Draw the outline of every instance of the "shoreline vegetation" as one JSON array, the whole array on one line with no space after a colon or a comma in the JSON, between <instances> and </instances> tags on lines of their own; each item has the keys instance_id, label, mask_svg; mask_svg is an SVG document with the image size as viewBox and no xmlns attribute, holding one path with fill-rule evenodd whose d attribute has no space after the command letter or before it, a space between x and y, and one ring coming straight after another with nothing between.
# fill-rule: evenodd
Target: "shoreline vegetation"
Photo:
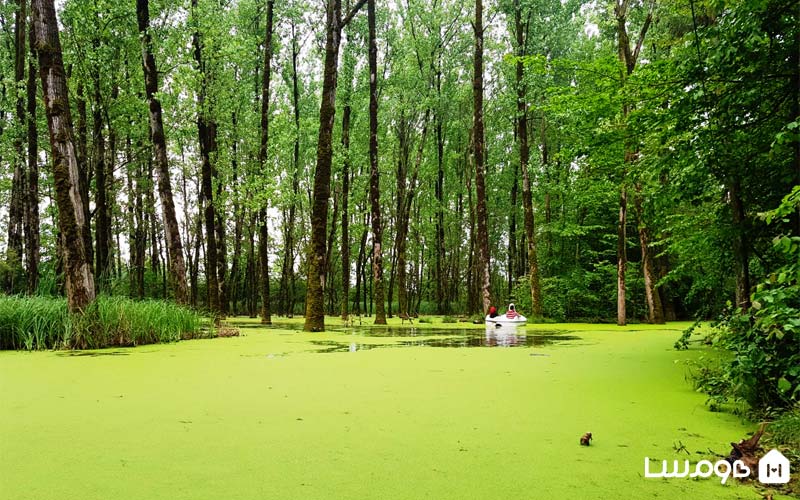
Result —
<instances>
[{"instance_id":1,"label":"shoreline vegetation","mask_svg":"<svg viewBox=\"0 0 800 500\"><path fill-rule=\"evenodd\" d=\"M185 339L214 337L214 329L211 321L194 311L170 302L155 300L135 301L127 298L101 296L81 314L68 313L66 298L34 297L0 296L0 349L38 350L49 349L90 349L173 342Z\"/></svg>"}]
</instances>

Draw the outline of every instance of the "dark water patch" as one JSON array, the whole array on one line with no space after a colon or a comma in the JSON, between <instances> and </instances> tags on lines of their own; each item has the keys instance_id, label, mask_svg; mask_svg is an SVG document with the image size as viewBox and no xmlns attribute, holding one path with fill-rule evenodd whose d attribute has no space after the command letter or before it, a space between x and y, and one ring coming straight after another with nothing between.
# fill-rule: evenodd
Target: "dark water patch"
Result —
<instances>
[{"instance_id":1,"label":"dark water patch","mask_svg":"<svg viewBox=\"0 0 800 500\"><path fill-rule=\"evenodd\" d=\"M484 347L539 347L549 345L558 345L581 340L581 337L559 333L544 333L530 334L498 332L488 329L484 332L473 330L465 330L460 335L458 330L447 330L443 329L438 333L432 333L428 330L417 331L419 338L414 338L414 335L386 335L361 335L365 337L391 337L398 338L396 342L386 343L363 343L354 338L349 341L345 340L330 340L310 341L313 345L318 347L315 352L325 353L336 352L352 352L383 348L422 347L457 348Z\"/></svg>"},{"instance_id":2,"label":"dark water patch","mask_svg":"<svg viewBox=\"0 0 800 500\"><path fill-rule=\"evenodd\" d=\"M127 356L131 354L123 351L62 351L57 353L58 356L69 357L89 357L112 356Z\"/></svg>"}]
</instances>

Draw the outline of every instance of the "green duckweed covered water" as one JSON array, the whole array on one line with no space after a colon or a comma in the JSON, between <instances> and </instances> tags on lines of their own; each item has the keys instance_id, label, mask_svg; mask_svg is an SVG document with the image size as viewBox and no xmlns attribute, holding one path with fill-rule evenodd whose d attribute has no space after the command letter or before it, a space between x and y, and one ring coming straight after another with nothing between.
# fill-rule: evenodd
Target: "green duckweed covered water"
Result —
<instances>
[{"instance_id":1,"label":"green duckweed covered water","mask_svg":"<svg viewBox=\"0 0 800 500\"><path fill-rule=\"evenodd\" d=\"M403 345L405 337L363 335L352 330L314 334L297 332L302 320L268 330L244 319L241 337L189 341L172 344L88 352L0 352L0 498L17 500L349 498L434 499L567 498L571 499L672 498L728 499L761 497L753 488L711 479L644 479L643 459L684 459L672 446L683 443L694 461L729 452L729 443L748 435L754 427L729 414L709 412L703 405L705 397L691 390L683 360L701 355L701 351L677 352L671 348L684 325L652 326L529 325L524 333L575 337L531 347L438 348L426 345L320 352L327 345ZM448 337L431 327L461 329L464 325L415 325L415 339ZM591 447L578 446L580 436L590 430L595 437Z\"/></svg>"}]
</instances>

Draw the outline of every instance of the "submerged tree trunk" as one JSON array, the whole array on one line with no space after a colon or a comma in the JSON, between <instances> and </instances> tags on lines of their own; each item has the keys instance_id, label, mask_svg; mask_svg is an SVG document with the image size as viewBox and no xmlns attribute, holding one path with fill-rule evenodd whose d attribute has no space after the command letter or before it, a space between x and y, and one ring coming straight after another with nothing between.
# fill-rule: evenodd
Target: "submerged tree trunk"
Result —
<instances>
[{"instance_id":1,"label":"submerged tree trunk","mask_svg":"<svg viewBox=\"0 0 800 500\"><path fill-rule=\"evenodd\" d=\"M188 300L185 262L173 198L163 123L161 103L156 96L158 89L158 74L151 46L151 39L149 31L149 7L148 0L137 0L137 13L138 29L141 35L142 51L142 62L145 79L145 87L149 110L150 133L155 155L156 168L158 176L158 187L163 213L168 251L170 262L169 270L171 283L176 302L184 305Z\"/></svg>"},{"instance_id":2,"label":"submerged tree trunk","mask_svg":"<svg viewBox=\"0 0 800 500\"><path fill-rule=\"evenodd\" d=\"M304 329L308 331L324 331L324 261L326 254L325 241L330 186L332 155L332 134L334 123L337 65L341 29L339 25L341 14L341 0L327 0L326 40L322 97L320 111L320 121L311 215L311 243L307 260L307 282L305 322Z\"/></svg>"},{"instance_id":3,"label":"submerged tree trunk","mask_svg":"<svg viewBox=\"0 0 800 500\"><path fill-rule=\"evenodd\" d=\"M84 218L83 201L78 186L80 170L86 166L79 164L72 134L72 123L68 98L68 92L54 4L52 0L34 0L32 6L35 38L38 57L53 160L53 174L61 235L63 244L64 262L68 307L71 312L82 313L95 298L94 278L82 237L84 226L89 222Z\"/></svg>"},{"instance_id":4,"label":"submerged tree trunk","mask_svg":"<svg viewBox=\"0 0 800 500\"><path fill-rule=\"evenodd\" d=\"M398 299L398 314L407 316L408 312L406 269L406 252L409 221L404 217L408 186L407 180L409 157L411 119L405 115L405 111L401 110L396 126L398 134L397 141L398 156L396 174L396 179L395 252L396 260L393 267L395 271L390 277L389 302L391 306L393 282L392 278L396 276Z\"/></svg>"},{"instance_id":5,"label":"submerged tree trunk","mask_svg":"<svg viewBox=\"0 0 800 500\"><path fill-rule=\"evenodd\" d=\"M341 224L342 228L340 253L342 264L342 287L341 314L342 320L346 321L349 315L350 276L351 268L350 262L349 207L350 177L350 163L349 151L350 143L351 105L352 85L355 62L353 44L349 43L345 50L343 67L345 87L343 97L342 137L341 142L343 150L342 181L342 207Z\"/></svg>"},{"instance_id":6,"label":"submerged tree trunk","mask_svg":"<svg viewBox=\"0 0 800 500\"><path fill-rule=\"evenodd\" d=\"M233 315L237 315L238 309L237 305L239 294L240 262L241 258L242 236L242 226L243 222L242 209L240 202L240 197L238 171L239 160L238 155L238 139L237 116L234 110L231 115L231 121L233 132L231 167L232 177L233 201L234 233L234 248L230 268L230 285L226 287L227 291L226 295L230 305L230 311ZM229 308L226 302L226 310Z\"/></svg>"},{"instance_id":7,"label":"submerged tree trunk","mask_svg":"<svg viewBox=\"0 0 800 500\"><path fill-rule=\"evenodd\" d=\"M296 214L299 192L300 144L300 116L298 64L299 50L296 27L293 20L291 25L292 35L292 99L295 137L293 142L292 177L292 196L288 211L288 223L284 229L284 251L281 278L281 294L283 298L282 312L289 317L293 316L295 299L295 276L294 272L295 256L295 228Z\"/></svg>"},{"instance_id":8,"label":"submerged tree trunk","mask_svg":"<svg viewBox=\"0 0 800 500\"><path fill-rule=\"evenodd\" d=\"M481 291L483 314L487 313L491 304L490 281L490 261L488 237L488 217L486 204L484 124L483 115L483 38L484 34L483 19L483 7L482 0L476 0L475 9L475 21L474 25L475 39L473 86L474 121L473 130L473 152L475 167L477 237L476 242L478 253L478 263L477 270Z\"/></svg>"},{"instance_id":9,"label":"submerged tree trunk","mask_svg":"<svg viewBox=\"0 0 800 500\"><path fill-rule=\"evenodd\" d=\"M274 0L268 0L267 5L267 20L265 38L265 49L261 101L261 130L259 156L259 163L262 173L266 173L269 138L269 107L271 70ZM261 324L271 324L271 315L268 246L268 224L266 207L262 207L260 211L259 230L259 256L261 267L260 284L262 299Z\"/></svg>"},{"instance_id":10,"label":"submerged tree trunk","mask_svg":"<svg viewBox=\"0 0 800 500\"><path fill-rule=\"evenodd\" d=\"M307 277L306 310L304 329L308 331L324 331L324 269L326 253L326 229L328 217L328 202L330 195L330 187L332 156L332 135L334 126L335 104L337 81L337 64L341 35L341 30L364 4L364 0L358 2L343 21L341 15L341 0L327 0L326 5L326 39L319 129L316 164L313 187L311 214L311 243L309 247L307 259Z\"/></svg>"},{"instance_id":11,"label":"submerged tree trunk","mask_svg":"<svg viewBox=\"0 0 800 500\"><path fill-rule=\"evenodd\" d=\"M444 144L442 125L442 118L438 110L435 119L437 150L437 174L435 186L436 209L435 238L435 260L436 278L435 282L437 309L438 314L449 312L445 306L446 298L446 276L445 261L446 257L445 252L444 209L444 170L443 166ZM437 97L441 96L440 70L437 74Z\"/></svg>"},{"instance_id":12,"label":"submerged tree trunk","mask_svg":"<svg viewBox=\"0 0 800 500\"><path fill-rule=\"evenodd\" d=\"M410 313L408 294L408 286L406 278L406 256L407 242L411 216L410 212L416 190L418 176L422 161L424 148L427 137L429 111L426 111L423 121L423 126L414 161L414 167L410 181L406 187L405 182L405 175L403 175L403 188L398 190L397 239L396 245L397 259L397 276L399 315L407 317ZM402 190L402 200L400 199ZM416 266L420 262L415 262Z\"/></svg>"},{"instance_id":13,"label":"submerged tree trunk","mask_svg":"<svg viewBox=\"0 0 800 500\"><path fill-rule=\"evenodd\" d=\"M377 76L377 55L375 17L375 0L368 0L367 5L368 12L369 50L370 97L369 106L369 153L371 170L370 179L370 194L372 225L372 232L373 254L372 258L373 272L373 284L375 307L375 324L386 324L386 316L384 302L383 267L382 254L382 229L380 206L380 190L378 160L378 144L377 131L378 127Z\"/></svg>"}]
</instances>

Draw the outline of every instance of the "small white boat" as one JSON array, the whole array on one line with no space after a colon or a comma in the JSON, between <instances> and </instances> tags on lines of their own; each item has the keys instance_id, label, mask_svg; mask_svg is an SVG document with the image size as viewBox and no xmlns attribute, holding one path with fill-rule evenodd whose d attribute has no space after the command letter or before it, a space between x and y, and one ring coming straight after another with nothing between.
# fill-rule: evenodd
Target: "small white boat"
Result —
<instances>
[{"instance_id":1,"label":"small white boat","mask_svg":"<svg viewBox=\"0 0 800 500\"><path fill-rule=\"evenodd\" d=\"M509 303L506 314L499 314L494 317L487 315L484 321L488 324L502 325L507 324L522 324L526 323L527 319L516 311L516 307L514 303ZM514 313L514 317L510 318L506 315L512 312ZM490 309L490 313L497 310L493 307Z\"/></svg>"},{"instance_id":2,"label":"small white boat","mask_svg":"<svg viewBox=\"0 0 800 500\"><path fill-rule=\"evenodd\" d=\"M527 318L523 316L518 314L515 318L508 318L504 315L499 315L493 318L488 315L486 316L485 320L486 324L491 323L500 325L505 324L526 324Z\"/></svg>"}]
</instances>

